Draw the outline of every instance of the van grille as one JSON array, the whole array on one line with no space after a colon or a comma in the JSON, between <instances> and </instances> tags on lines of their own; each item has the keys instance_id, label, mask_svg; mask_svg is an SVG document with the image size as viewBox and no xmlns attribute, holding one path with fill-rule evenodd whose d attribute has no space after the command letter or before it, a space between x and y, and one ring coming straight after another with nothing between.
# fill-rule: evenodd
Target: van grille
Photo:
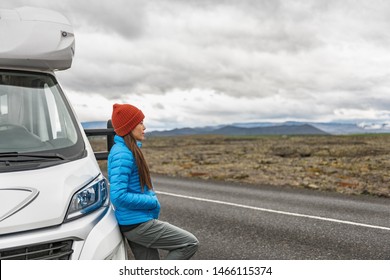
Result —
<instances>
[{"instance_id":1,"label":"van grille","mask_svg":"<svg viewBox=\"0 0 390 280\"><path fill-rule=\"evenodd\" d=\"M73 241L68 240L66 241L62 241L40 244L36 244L28 246L16 248L12 248L4 250L0 250L0 260L69 260L72 253L73 253L72 246Z\"/></svg>"}]
</instances>

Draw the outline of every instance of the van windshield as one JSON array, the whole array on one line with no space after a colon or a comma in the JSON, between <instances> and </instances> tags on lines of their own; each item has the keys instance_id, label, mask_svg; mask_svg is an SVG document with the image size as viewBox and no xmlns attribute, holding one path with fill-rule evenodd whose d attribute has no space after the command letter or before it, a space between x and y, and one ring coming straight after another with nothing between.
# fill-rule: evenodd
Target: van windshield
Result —
<instances>
[{"instance_id":1,"label":"van windshield","mask_svg":"<svg viewBox=\"0 0 390 280\"><path fill-rule=\"evenodd\" d=\"M20 161L60 161L66 159L70 160L84 156L84 144L77 123L67 102L54 76L44 73L35 73L15 71L8 71L0 70L0 161L4 161L5 158L12 162L17 160L20 156Z\"/></svg>"}]
</instances>

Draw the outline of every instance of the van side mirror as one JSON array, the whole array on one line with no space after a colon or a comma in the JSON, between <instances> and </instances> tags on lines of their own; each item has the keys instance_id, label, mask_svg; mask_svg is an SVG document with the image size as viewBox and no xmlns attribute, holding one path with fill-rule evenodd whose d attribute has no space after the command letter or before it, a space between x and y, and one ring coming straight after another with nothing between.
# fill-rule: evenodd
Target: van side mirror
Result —
<instances>
[{"instance_id":1,"label":"van side mirror","mask_svg":"<svg viewBox=\"0 0 390 280\"><path fill-rule=\"evenodd\" d=\"M112 147L114 143L114 139L115 133L112 124L111 120L107 120L107 128L103 129L84 129L85 133L86 133L87 137L92 136L106 136L106 139L107 151L98 151L94 152L95 156L97 160L107 160L109 152Z\"/></svg>"}]
</instances>

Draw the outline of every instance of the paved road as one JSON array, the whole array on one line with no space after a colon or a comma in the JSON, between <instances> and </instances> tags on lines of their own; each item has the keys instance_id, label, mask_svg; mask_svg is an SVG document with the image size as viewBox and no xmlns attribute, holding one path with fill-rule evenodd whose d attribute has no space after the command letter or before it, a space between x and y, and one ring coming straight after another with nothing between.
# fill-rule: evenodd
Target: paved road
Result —
<instances>
[{"instance_id":1,"label":"paved road","mask_svg":"<svg viewBox=\"0 0 390 280\"><path fill-rule=\"evenodd\" d=\"M184 228L195 234L202 244L193 259L219 259L223 260L240 259L278 259L285 260L308 259L336 260L363 259L390 259L390 199L371 197L346 196L332 193L284 188L241 185L194 180L175 179L161 176L153 176L154 184L162 206L161 219Z\"/></svg>"}]
</instances>

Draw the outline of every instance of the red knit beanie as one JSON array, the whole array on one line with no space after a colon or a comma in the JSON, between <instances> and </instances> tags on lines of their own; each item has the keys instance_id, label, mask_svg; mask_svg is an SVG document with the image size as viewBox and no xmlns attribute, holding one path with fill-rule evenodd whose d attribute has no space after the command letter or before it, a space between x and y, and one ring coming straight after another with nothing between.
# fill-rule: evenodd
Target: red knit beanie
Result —
<instances>
[{"instance_id":1,"label":"red knit beanie","mask_svg":"<svg viewBox=\"0 0 390 280\"><path fill-rule=\"evenodd\" d=\"M136 107L129 104L113 104L113 111L111 119L114 130L116 134L120 136L124 136L131 132L145 117L141 110Z\"/></svg>"}]
</instances>

